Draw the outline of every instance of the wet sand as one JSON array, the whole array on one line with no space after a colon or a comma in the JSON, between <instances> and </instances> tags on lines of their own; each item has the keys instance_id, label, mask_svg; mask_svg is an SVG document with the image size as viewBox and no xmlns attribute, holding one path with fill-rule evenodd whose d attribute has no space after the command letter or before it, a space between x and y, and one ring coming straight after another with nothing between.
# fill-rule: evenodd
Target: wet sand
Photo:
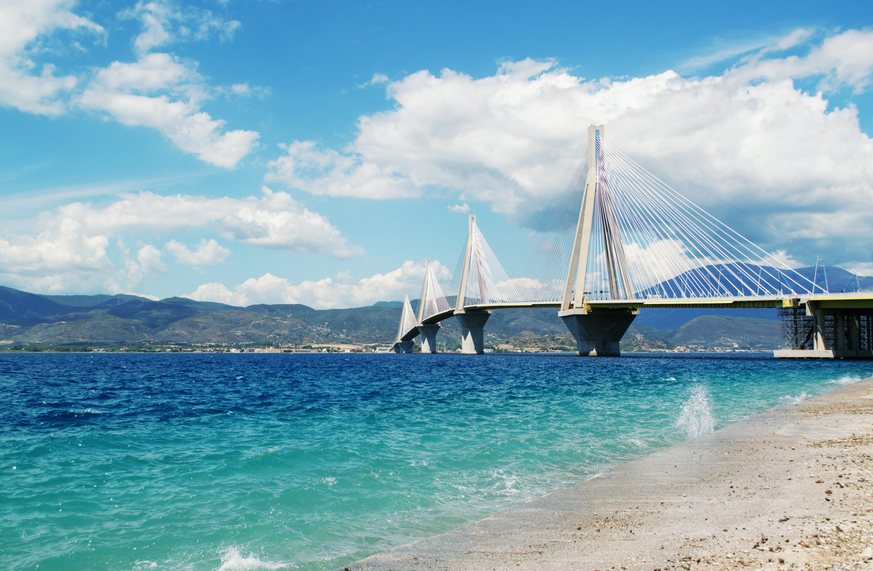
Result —
<instances>
[{"instance_id":1,"label":"wet sand","mask_svg":"<svg viewBox=\"0 0 873 571\"><path fill-rule=\"evenodd\" d=\"M776 408L703 437L623 464L589 481L515 507L448 533L391 550L348 566L353 570L419 570L560 569L577 570L778 569L873 569L873 377L799 404Z\"/></svg>"}]
</instances>

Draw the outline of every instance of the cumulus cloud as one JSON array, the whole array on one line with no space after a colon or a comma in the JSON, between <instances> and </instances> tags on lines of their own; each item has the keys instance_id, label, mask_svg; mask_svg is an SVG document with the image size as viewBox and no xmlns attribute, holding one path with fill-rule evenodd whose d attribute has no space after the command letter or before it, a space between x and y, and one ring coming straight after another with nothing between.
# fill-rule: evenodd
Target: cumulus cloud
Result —
<instances>
[{"instance_id":1,"label":"cumulus cloud","mask_svg":"<svg viewBox=\"0 0 873 571\"><path fill-rule=\"evenodd\" d=\"M367 306L381 300L401 299L404 292L417 292L421 287L426 269L424 264L407 261L399 268L384 274L376 274L370 277L355 280L344 274L316 281L305 281L294 285L288 280L268 273L256 279L252 278L238 285L232 290L223 284L215 282L202 285L186 297L200 301L212 301L241 306L263 303L303 304L319 309ZM451 279L451 273L437 261L430 262L439 281L446 282Z\"/></svg>"},{"instance_id":2,"label":"cumulus cloud","mask_svg":"<svg viewBox=\"0 0 873 571\"><path fill-rule=\"evenodd\" d=\"M469 205L466 203L462 203L464 204L459 204L448 206L447 209L453 212L457 212L466 214L469 213L470 209Z\"/></svg>"},{"instance_id":3,"label":"cumulus cloud","mask_svg":"<svg viewBox=\"0 0 873 571\"><path fill-rule=\"evenodd\" d=\"M68 204L42 215L37 224L39 230L34 234L0 235L0 280L37 291L123 291L135 289L145 276L168 272L160 250L152 245L143 245L133 256L121 240L122 236L134 233L162 234L200 228L252 246L306 254L320 254L343 259L364 253L360 247L348 244L346 238L323 216L307 209L284 192L275 193L264 187L261 197L233 198L177 195L163 196L148 192L124 195L105 206L98 207L82 202ZM203 266L222 263L232 252L214 239L203 239L193 249L172 239L164 246L181 265ZM107 252L111 238L117 238L124 269L117 271Z\"/></svg>"},{"instance_id":4,"label":"cumulus cloud","mask_svg":"<svg viewBox=\"0 0 873 571\"><path fill-rule=\"evenodd\" d=\"M241 159L256 148L259 132L243 130L225 131L225 121L213 118L200 107L212 92L196 69L196 62L182 62L175 56L165 53L149 53L154 48L175 42L206 39L216 33L223 41L231 38L240 22L221 20L210 11L194 8L180 8L170 1L139 2L135 7L120 13L120 17L139 19L143 30L133 41L138 60L132 63L113 62L105 68L94 71L83 82L75 75L58 76L52 63L37 64L37 60L47 57L39 47L63 29L76 33L103 34L103 27L72 12L73 0L11 0L0 4L0 105L12 106L24 112L60 116L72 106L105 114L127 126L143 126L155 129L182 151L196 155L202 161L225 168L234 168ZM78 42L72 42L72 46L82 48Z\"/></svg>"},{"instance_id":5,"label":"cumulus cloud","mask_svg":"<svg viewBox=\"0 0 873 571\"><path fill-rule=\"evenodd\" d=\"M145 274L158 274L167 273L167 269L164 263L161 259L161 252L154 245L146 245L139 250L137 258L140 266Z\"/></svg>"},{"instance_id":6,"label":"cumulus cloud","mask_svg":"<svg viewBox=\"0 0 873 571\"><path fill-rule=\"evenodd\" d=\"M81 223L75 220L64 219L33 236L25 235L6 236L0 239L0 280L33 290L52 292L86 291L92 288L115 288L114 283L108 283L105 274L114 267L107 254L109 243L107 236L86 232Z\"/></svg>"},{"instance_id":7,"label":"cumulus cloud","mask_svg":"<svg viewBox=\"0 0 873 571\"><path fill-rule=\"evenodd\" d=\"M0 272L28 275L38 275L48 271L99 271L112 266L105 252L109 243L107 236L86 233L81 223L72 219L63 219L58 223L34 236L13 236L0 239Z\"/></svg>"},{"instance_id":8,"label":"cumulus cloud","mask_svg":"<svg viewBox=\"0 0 873 571\"><path fill-rule=\"evenodd\" d=\"M194 266L214 265L223 263L231 254L231 250L222 246L214 239L207 240L203 238L193 251L183 244L172 239L164 247L176 257L176 264Z\"/></svg>"},{"instance_id":9,"label":"cumulus cloud","mask_svg":"<svg viewBox=\"0 0 873 571\"><path fill-rule=\"evenodd\" d=\"M48 115L60 115L66 110L66 104L61 96L74 88L78 80L74 75L60 76L55 75L55 68L50 64L39 66L34 60L33 52L39 40L59 30L69 30L75 32L102 33L104 28L88 19L74 14L70 9L75 2L71 0L8 0L0 4L0 105L10 106L25 112Z\"/></svg>"},{"instance_id":10,"label":"cumulus cloud","mask_svg":"<svg viewBox=\"0 0 873 571\"><path fill-rule=\"evenodd\" d=\"M549 61L504 62L493 77L476 78L447 69L436 75L424 70L387 84L387 93L395 108L360 118L356 139L343 150L324 149L309 141L297 141L284 147L285 154L269 164L268 178L314 194L382 198L423 195L433 189L437 192L454 191L461 200L483 200L518 225L535 227L551 197L567 183L566 175L582 160L587 127L593 123L606 123L606 138L653 171L690 191L707 208L768 249L787 248L786 239L816 232L829 239L815 245L842 259L873 257L870 247L856 254L845 248L873 232L873 169L873 143L861 130L855 106L834 107L827 98L868 89L873 70L873 31L850 30L815 41L808 30L799 30L765 43L719 75L687 79L672 71L640 78L585 80ZM742 211L755 213L756 220L727 207L714 196L741 206ZM817 92L806 92L797 86L817 83ZM785 48L804 55L784 55Z\"/></svg>"},{"instance_id":11,"label":"cumulus cloud","mask_svg":"<svg viewBox=\"0 0 873 571\"><path fill-rule=\"evenodd\" d=\"M130 126L143 126L156 129L184 152L195 154L202 161L225 168L232 168L255 147L260 134L254 131L236 130L223 132L225 121L213 119L210 115L200 110L201 102L207 95L202 78L192 63L180 61L177 57L164 53L148 53L133 63L115 62L97 72L94 78L77 100L82 108L107 113L121 123Z\"/></svg>"},{"instance_id":12,"label":"cumulus cloud","mask_svg":"<svg viewBox=\"0 0 873 571\"><path fill-rule=\"evenodd\" d=\"M180 195L164 196L148 192L126 195L102 208L95 208L89 204L80 202L64 205L46 219L46 224L57 225L66 220L71 220L95 233L111 235L119 232L148 229L158 233L209 226L228 238L250 245L279 250L309 254L322 254L341 259L362 253L359 247L348 245L338 229L323 216L304 207L286 192L274 192L263 186L261 198L249 197L243 199ZM224 248L215 243L214 247L208 242L199 250L204 260L210 255L223 255ZM170 251L178 256L179 248Z\"/></svg>"},{"instance_id":13,"label":"cumulus cloud","mask_svg":"<svg viewBox=\"0 0 873 571\"><path fill-rule=\"evenodd\" d=\"M124 265L124 269L119 276L121 280L126 281L128 289L133 290L140 285L146 275L153 275L164 274L168 271L165 264L161 259L161 252L154 246L150 244L144 246L139 249L136 258L131 257L130 249L126 247L123 241L119 239L118 244L122 254ZM107 281L112 289L118 289L118 282L114 277L107 275Z\"/></svg>"}]
</instances>

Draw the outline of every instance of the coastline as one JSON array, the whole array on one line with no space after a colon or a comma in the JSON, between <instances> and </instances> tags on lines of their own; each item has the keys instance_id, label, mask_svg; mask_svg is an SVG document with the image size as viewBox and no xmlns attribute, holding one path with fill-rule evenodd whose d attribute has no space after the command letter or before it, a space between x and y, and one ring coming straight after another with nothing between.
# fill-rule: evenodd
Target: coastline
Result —
<instances>
[{"instance_id":1,"label":"coastline","mask_svg":"<svg viewBox=\"0 0 873 571\"><path fill-rule=\"evenodd\" d=\"M392 549L347 566L353 571L399 569L573 569L577 570L758 569L873 569L873 378L869 378L803 402L774 408L712 433L622 464L586 482L514 507L447 533Z\"/></svg>"}]
</instances>

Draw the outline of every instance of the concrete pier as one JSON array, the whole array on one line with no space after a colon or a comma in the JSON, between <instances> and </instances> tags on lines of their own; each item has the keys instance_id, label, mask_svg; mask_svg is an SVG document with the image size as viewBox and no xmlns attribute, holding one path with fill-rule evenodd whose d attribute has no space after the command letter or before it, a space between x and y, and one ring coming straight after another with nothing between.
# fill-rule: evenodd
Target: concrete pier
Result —
<instances>
[{"instance_id":1,"label":"concrete pier","mask_svg":"<svg viewBox=\"0 0 873 571\"><path fill-rule=\"evenodd\" d=\"M576 341L578 356L620 356L620 341L639 311L620 310L589 313L580 309L570 309L558 312L560 316Z\"/></svg>"},{"instance_id":2,"label":"concrete pier","mask_svg":"<svg viewBox=\"0 0 873 571\"><path fill-rule=\"evenodd\" d=\"M847 297L811 300L791 308L784 309L782 315L785 349L774 351L775 358L873 359L873 304L870 299Z\"/></svg>"},{"instance_id":3,"label":"concrete pier","mask_svg":"<svg viewBox=\"0 0 873 571\"><path fill-rule=\"evenodd\" d=\"M421 353L437 353L436 336L440 328L440 324L431 324L427 325L418 325L417 328L421 336Z\"/></svg>"},{"instance_id":4,"label":"concrete pier","mask_svg":"<svg viewBox=\"0 0 873 571\"><path fill-rule=\"evenodd\" d=\"M466 354L484 354L484 326L491 314L490 310L486 311L473 311L457 313L456 314L460 321L462 334L461 353Z\"/></svg>"},{"instance_id":5,"label":"concrete pier","mask_svg":"<svg viewBox=\"0 0 873 571\"><path fill-rule=\"evenodd\" d=\"M412 353L414 345L414 338L413 340L403 341L399 341L395 344L394 349L394 353Z\"/></svg>"}]
</instances>

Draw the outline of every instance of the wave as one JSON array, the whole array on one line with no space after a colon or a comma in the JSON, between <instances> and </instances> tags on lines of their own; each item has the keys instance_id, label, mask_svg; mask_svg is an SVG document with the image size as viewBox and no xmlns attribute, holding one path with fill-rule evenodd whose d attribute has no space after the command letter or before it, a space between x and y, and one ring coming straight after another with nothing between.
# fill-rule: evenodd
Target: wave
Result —
<instances>
[{"instance_id":1,"label":"wave","mask_svg":"<svg viewBox=\"0 0 873 571\"><path fill-rule=\"evenodd\" d=\"M796 396L786 395L780 398L781 403L786 404L796 404L802 402L806 400L811 397L805 390Z\"/></svg>"},{"instance_id":2,"label":"wave","mask_svg":"<svg viewBox=\"0 0 873 571\"><path fill-rule=\"evenodd\" d=\"M242 556L238 548L232 546L223 552L221 558L221 564L217 571L251 571L270 570L287 568L291 565L281 562L269 562L260 560L257 556L251 553L247 557Z\"/></svg>"},{"instance_id":3,"label":"wave","mask_svg":"<svg viewBox=\"0 0 873 571\"><path fill-rule=\"evenodd\" d=\"M693 439L714 431L715 421L711 411L711 404L707 390L703 385L696 385L692 388L690 397L683 406L675 425L678 428L685 431L689 439Z\"/></svg>"},{"instance_id":4,"label":"wave","mask_svg":"<svg viewBox=\"0 0 873 571\"><path fill-rule=\"evenodd\" d=\"M846 376L841 378L832 380L831 379L830 384L845 385L856 383L862 380L862 378L857 376Z\"/></svg>"}]
</instances>

